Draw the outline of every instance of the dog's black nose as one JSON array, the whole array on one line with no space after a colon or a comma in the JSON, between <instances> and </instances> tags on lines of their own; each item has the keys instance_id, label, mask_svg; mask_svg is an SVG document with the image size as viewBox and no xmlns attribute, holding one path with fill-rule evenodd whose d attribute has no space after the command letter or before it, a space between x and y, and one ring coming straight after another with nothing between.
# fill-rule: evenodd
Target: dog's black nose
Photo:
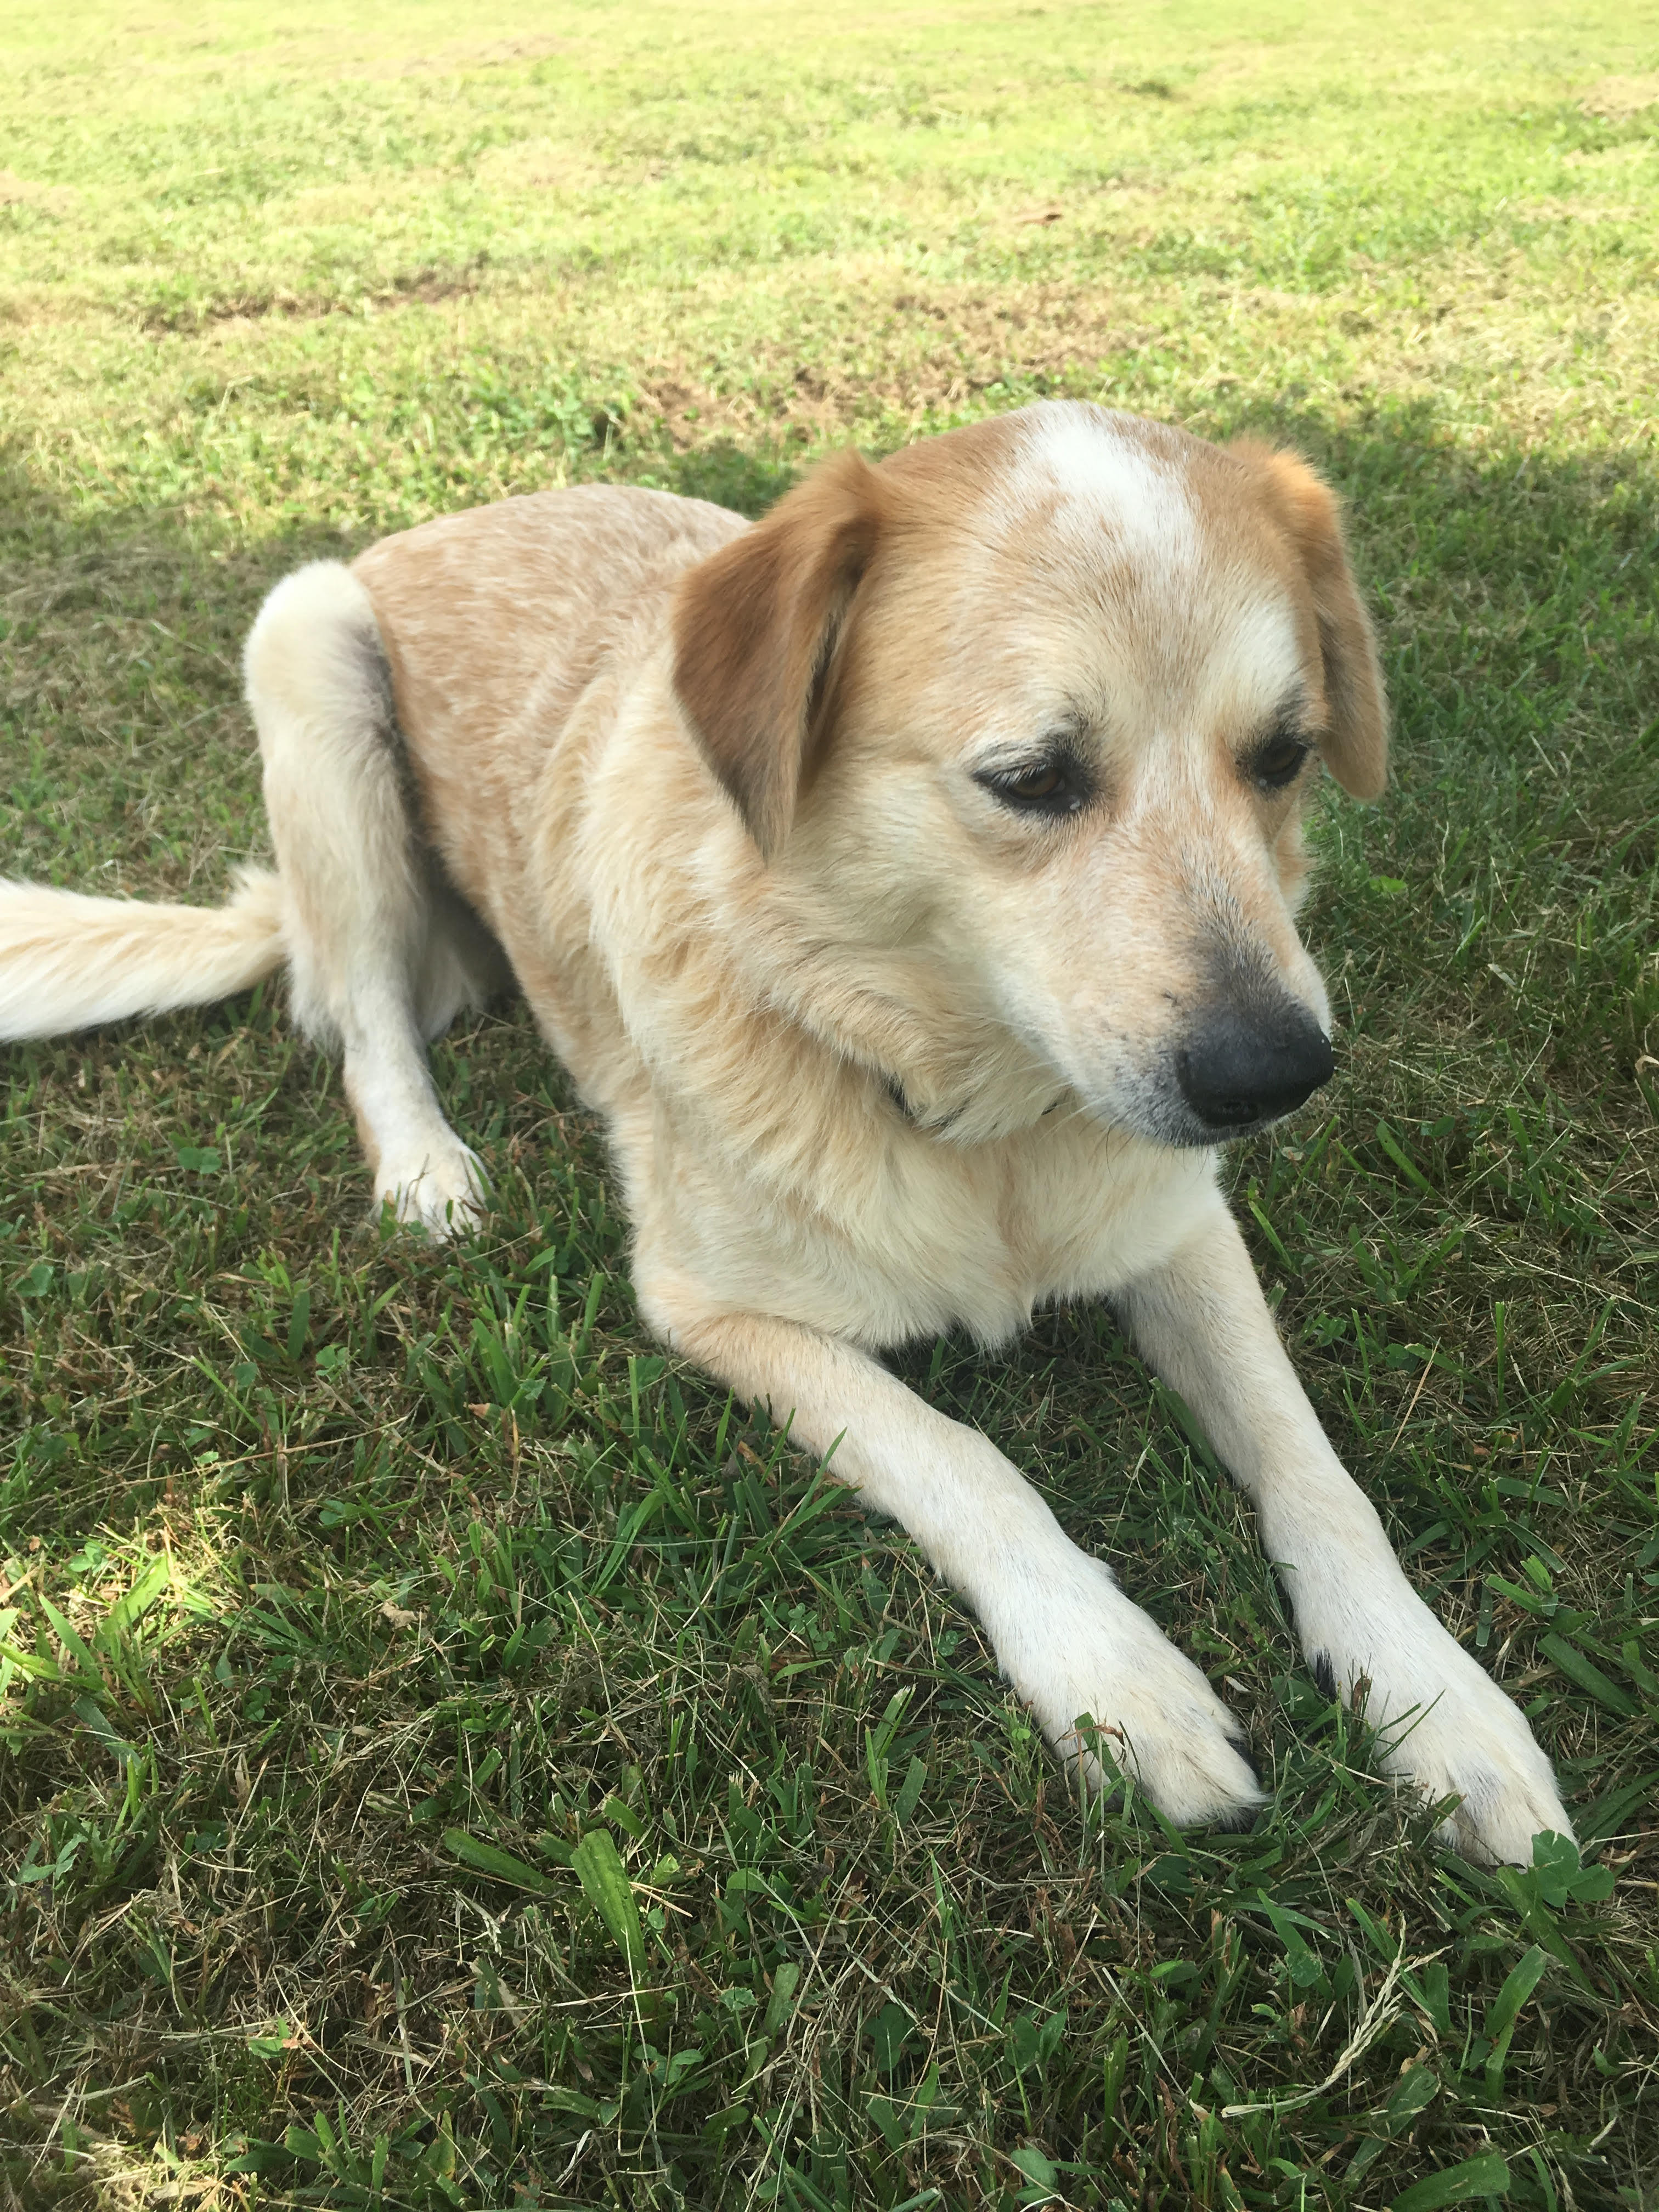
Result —
<instances>
[{"instance_id":1,"label":"dog's black nose","mask_svg":"<svg viewBox=\"0 0 1659 2212\"><path fill-rule=\"evenodd\" d=\"M1176 1061L1179 1086L1188 1106L1205 1127L1222 1133L1268 1122L1293 1110L1332 1078L1334 1065L1331 1044L1309 1011L1288 998L1268 1008L1225 1004L1204 1015Z\"/></svg>"}]
</instances>

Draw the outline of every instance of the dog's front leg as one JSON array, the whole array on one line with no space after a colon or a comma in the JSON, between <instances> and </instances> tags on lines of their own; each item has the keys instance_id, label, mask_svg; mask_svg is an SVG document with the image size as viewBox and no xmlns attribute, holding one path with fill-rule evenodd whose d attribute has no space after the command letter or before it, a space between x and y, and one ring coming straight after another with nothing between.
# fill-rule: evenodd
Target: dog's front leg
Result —
<instances>
[{"instance_id":1,"label":"dog's front leg","mask_svg":"<svg viewBox=\"0 0 1659 2212\"><path fill-rule=\"evenodd\" d=\"M938 1413L858 1348L802 1326L763 1316L699 1313L696 1297L641 1280L641 1305L659 1333L750 1401L766 1405L797 1440L823 1454L834 1447L831 1471L874 1509L901 1522L932 1562L974 1605L1006 1672L1051 1740L1069 1757L1078 1756L1077 1720L1089 1715L1119 1762L1167 1817L1180 1823L1239 1822L1261 1801L1255 1774L1240 1751L1238 1726L1199 1671L1121 1591L1109 1569L1070 1541L1038 1493L981 1434Z\"/></svg>"},{"instance_id":2,"label":"dog's front leg","mask_svg":"<svg viewBox=\"0 0 1659 2212\"><path fill-rule=\"evenodd\" d=\"M1455 1794L1462 1801L1442 1829L1443 1838L1475 1859L1528 1863L1532 1835L1542 1829L1571 1834L1549 1765L1521 1713L1413 1591L1372 1507L1333 1451L1285 1355L1236 1224L1218 1194L1200 1228L1168 1263L1131 1285L1116 1301L1149 1363L1184 1397L1223 1461L1255 1502L1267 1554L1282 1573L1308 1662L1346 1698L1366 1683L1368 1717L1382 1735L1385 1767L1437 1800Z\"/></svg>"}]
</instances>

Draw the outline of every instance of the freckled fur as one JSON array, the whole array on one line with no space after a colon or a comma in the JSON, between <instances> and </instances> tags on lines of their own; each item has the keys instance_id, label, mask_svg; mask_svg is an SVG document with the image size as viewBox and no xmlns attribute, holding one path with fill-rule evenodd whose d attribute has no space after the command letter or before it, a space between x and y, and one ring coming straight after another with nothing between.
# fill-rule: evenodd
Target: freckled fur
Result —
<instances>
[{"instance_id":1,"label":"freckled fur","mask_svg":"<svg viewBox=\"0 0 1659 2212\"><path fill-rule=\"evenodd\" d=\"M628 1192L641 1313L669 1343L778 1416L877 1510L894 1513L976 1608L1015 1686L1070 1756L1084 1715L1170 1819L1240 1820L1261 1794L1226 1708L988 1440L936 1413L877 1363L879 1348L957 1324L996 1344L1054 1297L1109 1297L1252 1498L1305 1643L1343 1695L1364 1679L1395 1772L1430 1794L1462 1796L1447 1836L1477 1857L1524 1859L1534 1828L1568 1823L1522 1717L1418 1599L1296 1382L1172 1072L1178 1041L1220 993L1259 988L1328 1025L1325 991L1293 921L1306 878L1297 787L1267 793L1241 764L1291 702L1346 787L1374 796L1386 775L1386 714L1375 651L1331 495L1301 461L1066 403L949 433L871 466L846 455L752 526L705 503L594 486L445 518L279 585L255 625L246 659L279 868L276 891L199 921L14 886L0 895L0 1004L21 1036L187 1000L191 927L206 997L286 958L306 1026L339 1044L378 1198L441 1234L483 1204L483 1169L442 1117L422 1042L510 975L607 1129ZM1052 822L1019 817L985 787L985 765L1029 756L1060 730L1087 773L1089 804ZM70 991L76 946L105 947L99 994Z\"/></svg>"}]
</instances>

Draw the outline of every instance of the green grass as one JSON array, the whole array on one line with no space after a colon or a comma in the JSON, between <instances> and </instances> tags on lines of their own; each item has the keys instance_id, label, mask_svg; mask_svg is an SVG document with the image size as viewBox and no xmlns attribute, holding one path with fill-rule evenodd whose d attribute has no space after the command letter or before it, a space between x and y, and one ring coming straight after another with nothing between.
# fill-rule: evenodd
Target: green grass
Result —
<instances>
[{"instance_id":1,"label":"green grass","mask_svg":"<svg viewBox=\"0 0 1659 2212\"><path fill-rule=\"evenodd\" d=\"M1310 927L1344 1025L1341 1076L1322 1113L1237 1156L1238 1207L1316 1406L1443 1611L1525 1706L1559 1763L1587 1857L1494 1876L1440 1856L1301 1666L1241 1504L1097 1310L1052 1314L1006 1359L948 1340L902 1356L915 1386L993 1434L1219 1683L1246 1722L1275 1795L1253 1834L1176 1836L1141 1808L1084 1808L997 1680L980 1634L901 1539L642 1336L601 1141L512 1006L439 1048L441 1085L500 1199L477 1243L439 1252L374 1228L336 1071L295 1044L272 999L7 1054L0 1207L0 2184L15 2206L916 2206L1650 2207L1659 2203L1659 1328L1656 373L1659 373L1659 16L1608 4L926 6L899 14L590 5L180 10L12 3L0 26L0 869L77 885L213 898L264 836L235 656L263 589L301 557L500 493L605 475L763 507L816 451L852 436L872 449L1054 391L1301 443L1346 490L1397 702L1399 776L1380 809L1327 808Z\"/></svg>"}]
</instances>

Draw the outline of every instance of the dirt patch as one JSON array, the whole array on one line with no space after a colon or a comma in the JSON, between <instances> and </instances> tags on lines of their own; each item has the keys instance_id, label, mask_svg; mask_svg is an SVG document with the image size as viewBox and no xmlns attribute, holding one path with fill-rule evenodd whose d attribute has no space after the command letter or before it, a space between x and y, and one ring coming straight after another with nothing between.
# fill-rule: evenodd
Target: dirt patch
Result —
<instances>
[{"instance_id":1,"label":"dirt patch","mask_svg":"<svg viewBox=\"0 0 1659 2212\"><path fill-rule=\"evenodd\" d=\"M1602 79L1581 95L1579 104L1583 112L1606 121L1624 121L1659 105L1659 75L1642 76L1611 76Z\"/></svg>"},{"instance_id":2,"label":"dirt patch","mask_svg":"<svg viewBox=\"0 0 1659 2212\"><path fill-rule=\"evenodd\" d=\"M1152 335L1117 320L1106 301L1063 287L1036 288L1015 295L979 288L911 288L870 302L857 324L836 323L841 333L828 349L806 360L787 341L758 344L737 369L681 358L656 363L641 381L641 405L659 416L676 450L691 450L714 438L747 434L759 427L799 428L813 440L884 416L916 420L949 411L1000 382L1062 392L1095 376L1101 361L1147 343Z\"/></svg>"},{"instance_id":3,"label":"dirt patch","mask_svg":"<svg viewBox=\"0 0 1659 2212\"><path fill-rule=\"evenodd\" d=\"M570 193L594 189L611 180L611 173L581 148L544 137L488 150L478 158L474 172L476 183L510 193L556 191Z\"/></svg>"},{"instance_id":4,"label":"dirt patch","mask_svg":"<svg viewBox=\"0 0 1659 2212\"><path fill-rule=\"evenodd\" d=\"M1638 205L1607 204L1584 198L1550 197L1522 202L1514 210L1516 220L1583 222L1645 222L1648 211Z\"/></svg>"},{"instance_id":5,"label":"dirt patch","mask_svg":"<svg viewBox=\"0 0 1659 2212\"><path fill-rule=\"evenodd\" d=\"M574 42L566 38L547 35L495 40L481 44L455 42L431 54L377 60L341 71L341 76L371 80L428 76L459 76L482 70L526 65L562 52L572 52Z\"/></svg>"},{"instance_id":6,"label":"dirt patch","mask_svg":"<svg viewBox=\"0 0 1659 2212\"><path fill-rule=\"evenodd\" d=\"M271 319L305 321L361 312L365 305L385 307L416 302L431 304L477 293L485 278L483 264L464 269L427 268L398 275L389 283L350 298L307 296L279 290L223 295L200 301L154 303L141 315L142 328L154 335L189 334L218 323Z\"/></svg>"},{"instance_id":7,"label":"dirt patch","mask_svg":"<svg viewBox=\"0 0 1659 2212\"><path fill-rule=\"evenodd\" d=\"M35 206L53 216L61 216L70 213L77 204L78 195L71 187L49 185L21 178L9 169L0 169L0 207L16 205Z\"/></svg>"}]
</instances>

